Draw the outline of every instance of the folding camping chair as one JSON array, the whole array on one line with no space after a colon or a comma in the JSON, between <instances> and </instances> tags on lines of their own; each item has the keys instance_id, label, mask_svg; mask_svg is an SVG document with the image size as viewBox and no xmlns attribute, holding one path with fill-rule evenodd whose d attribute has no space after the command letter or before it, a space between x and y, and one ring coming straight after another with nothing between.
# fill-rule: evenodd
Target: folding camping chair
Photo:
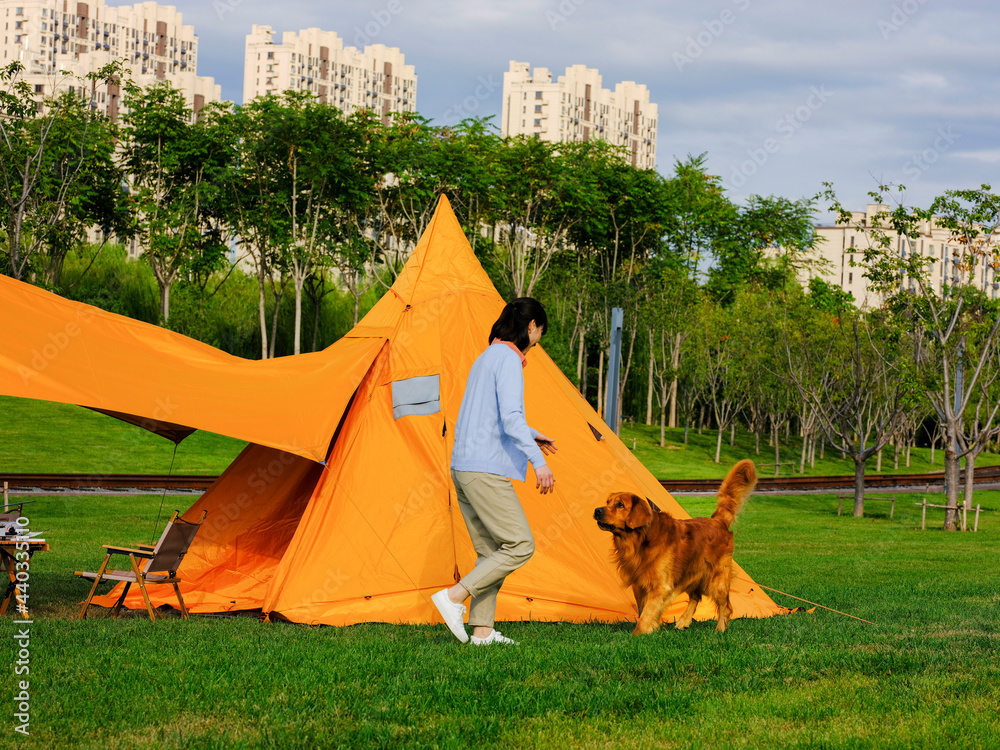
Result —
<instances>
[{"instance_id":1,"label":"folding camping chair","mask_svg":"<svg viewBox=\"0 0 1000 750\"><path fill-rule=\"evenodd\" d=\"M171 584L176 594L183 619L190 619L177 583L182 579L177 577L177 570L207 514L203 512L197 522L189 522L179 518L176 510L155 546L138 545L139 549L102 545L108 551L104 562L97 573L75 571L76 576L95 580L81 611L80 619L84 619L97 587L103 579L124 582L125 586L113 609L113 616L117 618L122 604L131 585L138 582L151 620L155 620L154 611L146 590L146 584ZM112 555L128 555L132 570L119 571L107 569ZM137 558L148 560L142 570Z\"/></svg>"}]
</instances>

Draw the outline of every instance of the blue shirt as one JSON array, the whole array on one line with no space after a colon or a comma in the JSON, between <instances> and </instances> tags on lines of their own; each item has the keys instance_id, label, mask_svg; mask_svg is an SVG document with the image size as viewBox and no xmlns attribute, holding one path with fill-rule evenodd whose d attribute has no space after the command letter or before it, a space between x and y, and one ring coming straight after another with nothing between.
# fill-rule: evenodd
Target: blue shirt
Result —
<instances>
[{"instance_id":1,"label":"blue shirt","mask_svg":"<svg viewBox=\"0 0 1000 750\"><path fill-rule=\"evenodd\" d=\"M477 359L470 371L455 428L455 440L451 461L451 469L495 474L525 481L529 460L536 470L546 464L542 452L534 439L538 433L526 424L524 405L524 383L521 358L508 345L498 343L489 346Z\"/></svg>"}]
</instances>

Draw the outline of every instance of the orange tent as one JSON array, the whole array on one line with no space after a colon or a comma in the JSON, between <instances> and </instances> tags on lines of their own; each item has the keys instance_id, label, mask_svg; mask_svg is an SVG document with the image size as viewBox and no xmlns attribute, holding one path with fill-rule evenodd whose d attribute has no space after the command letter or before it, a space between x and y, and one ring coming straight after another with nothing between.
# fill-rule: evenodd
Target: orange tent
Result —
<instances>
[{"instance_id":1,"label":"orange tent","mask_svg":"<svg viewBox=\"0 0 1000 750\"><path fill-rule=\"evenodd\" d=\"M177 405L169 419L183 426L209 429L253 441L184 517L208 511L207 521L184 561L182 592L192 612L214 612L255 609L296 622L340 625L370 621L419 623L440 621L429 596L470 570L476 558L457 507L449 470L453 431L467 375L504 303L476 259L445 198L393 287L348 335L322 353L262 362L245 362L174 335L86 308L7 281L0 310L6 316L8 295L39 299L58 312L43 318L24 310L25 332L15 357L0 353L0 393L85 404L132 415L149 416L150 391L166 387ZM561 450L548 460L559 480L554 494L541 496L532 483L514 483L536 537L535 557L507 579L498 599L498 620L618 621L635 619L635 602L620 582L611 559L610 536L597 528L591 512L612 491L636 491L680 518L688 515L607 427L547 355L537 346L528 356L525 395L529 424L557 440ZM36 377L24 372L27 354L85 312L101 322L96 338L83 328ZM97 404L60 363L63 355L89 353L92 366L106 359L98 351L113 346L120 371L99 370L94 377L109 387ZM765 617L784 612L741 570L731 590L735 616ZM118 388L137 357L162 358L175 369L124 394ZM253 393L255 408L237 424L234 400L220 397L226 382L240 394ZM714 605L705 600L695 614L698 619L715 618ZM668 621L684 610L683 600L664 613ZM161 369L147 361L150 377ZM144 606L130 595L127 606Z\"/></svg>"}]
</instances>

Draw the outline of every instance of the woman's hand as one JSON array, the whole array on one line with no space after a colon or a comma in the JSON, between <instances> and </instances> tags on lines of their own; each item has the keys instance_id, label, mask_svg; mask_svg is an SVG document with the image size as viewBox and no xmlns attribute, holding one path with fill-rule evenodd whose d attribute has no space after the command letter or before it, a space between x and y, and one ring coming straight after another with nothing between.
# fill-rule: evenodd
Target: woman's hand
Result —
<instances>
[{"instance_id":1,"label":"woman's hand","mask_svg":"<svg viewBox=\"0 0 1000 750\"><path fill-rule=\"evenodd\" d=\"M543 465L535 470L536 478L536 487L543 495L554 490L554 476L552 471L547 465Z\"/></svg>"},{"instance_id":2,"label":"woman's hand","mask_svg":"<svg viewBox=\"0 0 1000 750\"><path fill-rule=\"evenodd\" d=\"M534 439L544 454L554 454L558 449L553 440L541 433L538 433Z\"/></svg>"}]
</instances>

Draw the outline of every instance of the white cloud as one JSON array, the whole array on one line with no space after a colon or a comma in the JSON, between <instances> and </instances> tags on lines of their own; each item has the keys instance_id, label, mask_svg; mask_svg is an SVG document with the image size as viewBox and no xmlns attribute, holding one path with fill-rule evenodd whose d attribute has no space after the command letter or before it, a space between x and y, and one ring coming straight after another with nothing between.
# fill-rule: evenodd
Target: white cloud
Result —
<instances>
[{"instance_id":1,"label":"white cloud","mask_svg":"<svg viewBox=\"0 0 1000 750\"><path fill-rule=\"evenodd\" d=\"M435 119L475 90L481 78L500 81L511 58L548 68L556 75L577 62L600 70L605 87L626 79L645 84L659 107L658 158L662 172L670 172L674 158L707 151L710 168L726 178L768 137L781 138L780 147L733 196L741 198L752 192L797 197L817 190L824 180L834 180L845 203L863 205L878 176L900 180L908 161L934 147L939 128L951 128L958 138L910 185L909 198L922 205L944 189L988 182L1000 156L1000 111L1000 46L995 43L1000 7L986 0L953 0L949 3L855 0L821 3L810 0L721 0L698 4L676 0L475 0L398 0L402 7L376 41L401 48L419 76L418 109ZM233 10L220 17L212 1L176 0L176 5L201 38L199 73L217 77L227 98L241 99L244 39L253 23L272 25L277 33L314 26L338 32L351 45L354 32L387 6L389 0L342 0L334 6L325 0L224 0ZM833 93L784 139L778 124L805 111L814 86ZM499 84L476 114L500 114ZM677 54L691 56L691 63L679 67Z\"/></svg>"}]
</instances>

